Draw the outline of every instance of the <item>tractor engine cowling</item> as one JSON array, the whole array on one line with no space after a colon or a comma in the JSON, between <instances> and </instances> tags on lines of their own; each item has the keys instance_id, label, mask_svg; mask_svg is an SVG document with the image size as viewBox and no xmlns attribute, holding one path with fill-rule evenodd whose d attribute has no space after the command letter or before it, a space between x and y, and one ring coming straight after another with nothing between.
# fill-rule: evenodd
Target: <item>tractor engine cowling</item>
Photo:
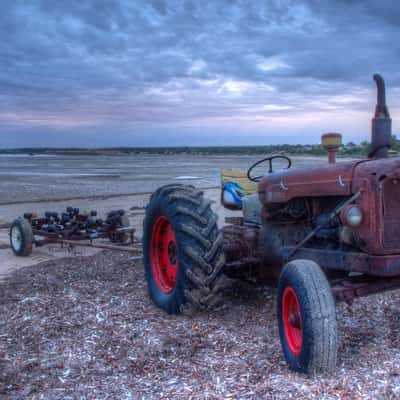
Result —
<instances>
[{"instance_id":1,"label":"tractor engine cowling","mask_svg":"<svg viewBox=\"0 0 400 400\"><path fill-rule=\"evenodd\" d=\"M354 251L377 255L400 254L400 210L397 206L400 202L400 159L388 159L364 160L327 165L322 167L304 168L273 173L263 178L259 185L259 198L261 206L260 226L264 236L269 238L268 243L275 243L273 250L270 245L265 251L269 254L262 254L266 260L271 253L275 260L280 253L283 260L285 247L297 246L311 230L318 228L317 233L304 245L323 249L327 248L344 251ZM358 193L358 197L332 217L332 212ZM244 222L251 220L250 215L255 206L244 207ZM248 203L254 202L254 199L249 199Z\"/></svg>"}]
</instances>

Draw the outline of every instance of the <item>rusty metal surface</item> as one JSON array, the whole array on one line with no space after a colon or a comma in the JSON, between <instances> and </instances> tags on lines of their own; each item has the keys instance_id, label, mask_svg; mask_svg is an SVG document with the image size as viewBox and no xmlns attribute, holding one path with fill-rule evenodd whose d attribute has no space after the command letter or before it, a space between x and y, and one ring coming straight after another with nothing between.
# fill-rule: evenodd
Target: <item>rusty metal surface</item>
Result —
<instances>
[{"instance_id":1,"label":"rusty metal surface","mask_svg":"<svg viewBox=\"0 0 400 400\"><path fill-rule=\"evenodd\" d=\"M399 289L400 287L400 278L372 279L370 277L362 276L351 276L332 284L332 293L336 301L341 301L352 302L354 298L359 297L366 296L385 291Z\"/></svg>"},{"instance_id":2,"label":"rusty metal surface","mask_svg":"<svg viewBox=\"0 0 400 400\"><path fill-rule=\"evenodd\" d=\"M297 251L296 256L292 259L309 259L314 261L322 267L327 269L342 270L363 273L374 276L387 277L400 276L400 256L396 255L387 255L381 256L369 255L365 253L348 252L335 250L307 248L302 248ZM291 248L286 248L284 252L290 252Z\"/></svg>"},{"instance_id":3,"label":"rusty metal surface","mask_svg":"<svg viewBox=\"0 0 400 400\"><path fill-rule=\"evenodd\" d=\"M370 254L382 255L387 254L400 254L400 241L396 240L399 231L396 225L397 221L400 221L400 210L396 203L397 199L400 199L400 188L393 184L393 180L400 180L400 159L378 159L363 163L359 165L355 168L353 180L353 191L362 189L362 195L357 202L362 209L364 218L362 223L357 230L360 239L365 243L365 247Z\"/></svg>"},{"instance_id":4,"label":"rusty metal surface","mask_svg":"<svg viewBox=\"0 0 400 400\"><path fill-rule=\"evenodd\" d=\"M295 246L293 248L289 254L288 257L289 258L295 254L298 249L302 247L308 242L315 236L317 235L318 231L323 229L326 226L322 225L318 225L310 232ZM337 215L351 203L357 199L360 196L361 192L359 191L343 203L341 204L333 210L329 216L329 219L326 221L329 221L335 217Z\"/></svg>"},{"instance_id":5,"label":"rusty metal surface","mask_svg":"<svg viewBox=\"0 0 400 400\"><path fill-rule=\"evenodd\" d=\"M392 248L396 249L400 248L400 214L399 210L400 200L400 179L391 179L389 178L384 181L382 185L383 189L382 194L383 192L383 244L385 248Z\"/></svg>"},{"instance_id":6,"label":"rusty metal surface","mask_svg":"<svg viewBox=\"0 0 400 400\"><path fill-rule=\"evenodd\" d=\"M384 159L357 161L349 163L339 163L335 165L327 165L322 168L300 169L271 174L263 179L259 186L260 199L263 203L263 214L264 218L268 217L268 208L274 203L268 200L268 196L274 200L280 199L284 204L289 199L295 197L302 198L315 198L321 204L328 201L336 196L350 196L360 190L362 195L356 201L363 211L363 221L356 231L359 242L365 252L376 255L400 254L400 213L398 205L400 200L400 176L400 159ZM319 211L315 208L313 215L317 215ZM340 183L337 176L341 176Z\"/></svg>"},{"instance_id":7,"label":"rusty metal surface","mask_svg":"<svg viewBox=\"0 0 400 400\"><path fill-rule=\"evenodd\" d=\"M376 158L386 158L388 155L388 150L391 144L392 127L392 123L386 102L386 93L384 80L379 74L375 74L373 78L375 80L377 88L377 103L374 116L371 122L372 131L371 134L371 143L369 155L369 158L375 157Z\"/></svg>"},{"instance_id":8,"label":"rusty metal surface","mask_svg":"<svg viewBox=\"0 0 400 400\"><path fill-rule=\"evenodd\" d=\"M89 247L94 248L117 251L125 252L136 253L139 251L141 251L141 247L133 247L120 245L96 244L98 243L80 241L68 240L55 240L51 243L56 243L65 244L73 246Z\"/></svg>"},{"instance_id":9,"label":"rusty metal surface","mask_svg":"<svg viewBox=\"0 0 400 400\"><path fill-rule=\"evenodd\" d=\"M281 230L276 229L272 232L273 224L266 227L266 231L244 226L236 225L230 225L223 228L224 238L224 249L226 256L227 264L237 267L240 265L244 267L248 264L246 260L253 259L257 259L264 269L273 269L277 267L281 267L295 246L281 246L281 240L283 240L281 233L287 230L284 225L280 226ZM358 272L374 276L386 277L400 275L400 255L396 254L382 255L373 255L362 252L356 252L342 251L337 249L317 248L311 247L300 247L292 259L310 259L315 261L322 267L328 269ZM276 241L276 251L271 247ZM272 234L276 232L276 237ZM293 236L293 232L288 236Z\"/></svg>"},{"instance_id":10,"label":"rusty metal surface","mask_svg":"<svg viewBox=\"0 0 400 400\"><path fill-rule=\"evenodd\" d=\"M274 203L285 203L294 198L303 197L336 196L348 196L352 194L352 178L354 169L362 160L345 162L333 164L329 164L321 166L296 168L294 169L275 172L264 177L259 184L258 191L261 203L266 207Z\"/></svg>"},{"instance_id":11,"label":"rusty metal surface","mask_svg":"<svg viewBox=\"0 0 400 400\"><path fill-rule=\"evenodd\" d=\"M94 243L94 240L101 239L109 239L109 232L103 231L98 232L98 237L91 239L84 235L74 234L68 234L65 238L62 233L49 232L38 229L31 229L34 236L34 243L36 247L38 247L50 244L57 244L73 246L88 247L117 251L136 253L138 252L139 248L135 247L129 247L128 244L133 246L141 244L140 242L135 236L136 229L130 227L123 227L114 229L115 232L121 234L130 234L130 238L129 242L118 245L110 245L102 243Z\"/></svg>"},{"instance_id":12,"label":"rusty metal surface","mask_svg":"<svg viewBox=\"0 0 400 400\"><path fill-rule=\"evenodd\" d=\"M224 250L226 259L226 263L224 267L224 273L231 278L242 279L253 281L266 281L275 280L279 277L281 269L281 263L274 263L269 262L267 265L264 261L263 253L265 252L263 248L263 240L259 236L263 234L260 230L254 227L249 227L238 225L232 225L223 227L224 239Z\"/></svg>"},{"instance_id":13,"label":"rusty metal surface","mask_svg":"<svg viewBox=\"0 0 400 400\"><path fill-rule=\"evenodd\" d=\"M246 230L250 229L241 225L228 225L223 228L224 241L223 246L224 251L227 262L235 262L246 258L250 256L251 250L249 244L246 240Z\"/></svg>"}]
</instances>

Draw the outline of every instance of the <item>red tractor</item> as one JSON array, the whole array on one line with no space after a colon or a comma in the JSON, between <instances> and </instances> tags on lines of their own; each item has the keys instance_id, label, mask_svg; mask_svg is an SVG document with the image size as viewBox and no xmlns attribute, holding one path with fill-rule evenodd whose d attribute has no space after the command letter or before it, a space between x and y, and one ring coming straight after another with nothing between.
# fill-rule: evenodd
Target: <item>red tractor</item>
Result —
<instances>
[{"instance_id":1,"label":"red tractor","mask_svg":"<svg viewBox=\"0 0 400 400\"><path fill-rule=\"evenodd\" d=\"M341 136L337 134L323 134L322 144L329 152L329 164L291 169L291 159L281 155L269 157L257 163L268 162L268 172L262 176L253 176L254 164L247 172L248 179L257 182L257 194L242 196L241 217L230 218L222 229L218 228L216 215L202 192L191 186L166 185L153 192L146 210L143 241L145 271L151 299L168 313L179 313L187 308L203 310L216 305L222 285L223 274L235 278L273 282L277 287L277 312L280 337L284 355L291 369L308 373L332 371L335 367L337 355L337 331L335 301L351 301L356 297L400 287L400 158L387 158L391 140L391 121L385 100L385 85L380 75L374 75L378 93L375 115L372 121L372 132L370 152L367 159L335 163L335 150L340 146ZM274 171L274 160L280 158L286 160L287 168Z\"/></svg>"}]
</instances>

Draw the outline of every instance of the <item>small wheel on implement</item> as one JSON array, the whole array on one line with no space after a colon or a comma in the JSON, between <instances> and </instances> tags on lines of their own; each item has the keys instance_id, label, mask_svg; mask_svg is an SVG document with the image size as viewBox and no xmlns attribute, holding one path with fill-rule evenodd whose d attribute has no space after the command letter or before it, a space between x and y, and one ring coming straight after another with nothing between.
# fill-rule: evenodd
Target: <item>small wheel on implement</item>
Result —
<instances>
[{"instance_id":1,"label":"small wheel on implement","mask_svg":"<svg viewBox=\"0 0 400 400\"><path fill-rule=\"evenodd\" d=\"M28 256L32 253L33 241L33 234L31 225L27 219L23 218L19 218L14 221L11 226L9 234L10 236L10 245L15 255L20 256Z\"/></svg>"},{"instance_id":2,"label":"small wheel on implement","mask_svg":"<svg viewBox=\"0 0 400 400\"><path fill-rule=\"evenodd\" d=\"M278 308L277 312L280 338L284 355L287 362L292 369L307 373L329 372L335 369L337 354L337 330L335 305L331 289L324 273L315 262L308 260L294 260L285 265L278 283Z\"/></svg>"},{"instance_id":3,"label":"small wheel on implement","mask_svg":"<svg viewBox=\"0 0 400 400\"><path fill-rule=\"evenodd\" d=\"M155 304L170 314L177 314L183 311L205 310L217 304L221 287L222 269L225 263L224 253L222 248L223 238L217 224L217 217L211 209L209 201L204 198L203 193L191 186L175 185L163 186L154 192L146 209L146 214L143 224L143 252L145 271L150 296Z\"/></svg>"}]
</instances>

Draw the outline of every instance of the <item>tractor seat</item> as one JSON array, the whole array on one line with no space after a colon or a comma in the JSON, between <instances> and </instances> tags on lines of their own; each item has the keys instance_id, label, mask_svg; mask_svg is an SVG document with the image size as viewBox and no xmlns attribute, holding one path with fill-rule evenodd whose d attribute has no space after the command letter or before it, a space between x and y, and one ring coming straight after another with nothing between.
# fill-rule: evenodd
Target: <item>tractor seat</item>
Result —
<instances>
[{"instance_id":1,"label":"tractor seat","mask_svg":"<svg viewBox=\"0 0 400 400\"><path fill-rule=\"evenodd\" d=\"M238 210L242 209L243 203L243 197L256 193L257 193L257 183L250 181L247 176L247 172L243 170L229 168L231 169L223 169L221 173L221 204L226 208L232 210Z\"/></svg>"}]
</instances>

